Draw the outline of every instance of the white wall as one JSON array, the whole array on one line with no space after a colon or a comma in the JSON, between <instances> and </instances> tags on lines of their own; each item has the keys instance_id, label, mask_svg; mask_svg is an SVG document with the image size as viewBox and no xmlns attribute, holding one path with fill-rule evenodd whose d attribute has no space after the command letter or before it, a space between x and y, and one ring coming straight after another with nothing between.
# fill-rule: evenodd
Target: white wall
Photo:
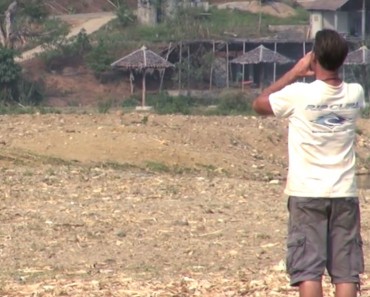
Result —
<instances>
[{"instance_id":1,"label":"white wall","mask_svg":"<svg viewBox=\"0 0 370 297\"><path fill-rule=\"evenodd\" d=\"M314 38L317 31L321 30L323 27L323 20L322 13L318 11L312 11L310 15L310 38Z\"/></svg>"}]
</instances>

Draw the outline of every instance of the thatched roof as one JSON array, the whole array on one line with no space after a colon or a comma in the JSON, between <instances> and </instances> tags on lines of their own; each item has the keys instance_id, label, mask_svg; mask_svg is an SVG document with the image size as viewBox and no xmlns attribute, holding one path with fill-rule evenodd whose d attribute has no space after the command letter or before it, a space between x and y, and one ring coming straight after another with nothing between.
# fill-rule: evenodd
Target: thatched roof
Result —
<instances>
[{"instance_id":1,"label":"thatched roof","mask_svg":"<svg viewBox=\"0 0 370 297\"><path fill-rule=\"evenodd\" d=\"M344 64L349 65L365 65L370 64L370 50L365 46L363 46L358 49L349 53L344 63Z\"/></svg>"},{"instance_id":2,"label":"thatched roof","mask_svg":"<svg viewBox=\"0 0 370 297\"><path fill-rule=\"evenodd\" d=\"M262 45L261 45L256 48L252 50L247 52L241 56L238 57L232 60L231 63L242 64L248 64L269 63L273 63L284 64L288 63L293 62L292 60L282 55L267 48Z\"/></svg>"},{"instance_id":3,"label":"thatched roof","mask_svg":"<svg viewBox=\"0 0 370 297\"><path fill-rule=\"evenodd\" d=\"M144 45L143 47L116 61L110 65L115 68L134 69L138 70L147 69L162 69L172 67L174 67L174 65L163 58L159 55L150 50L149 51Z\"/></svg>"},{"instance_id":4,"label":"thatched roof","mask_svg":"<svg viewBox=\"0 0 370 297\"><path fill-rule=\"evenodd\" d=\"M336 11L349 1L350 0L299 0L298 2L301 6L307 10L319 10Z\"/></svg>"}]
</instances>

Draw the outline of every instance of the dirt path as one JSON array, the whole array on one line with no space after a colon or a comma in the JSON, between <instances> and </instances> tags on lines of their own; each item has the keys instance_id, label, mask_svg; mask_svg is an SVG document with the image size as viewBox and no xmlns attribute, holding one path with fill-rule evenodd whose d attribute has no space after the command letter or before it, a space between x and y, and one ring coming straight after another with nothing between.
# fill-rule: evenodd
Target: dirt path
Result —
<instances>
[{"instance_id":1,"label":"dirt path","mask_svg":"<svg viewBox=\"0 0 370 297\"><path fill-rule=\"evenodd\" d=\"M72 25L71 30L67 37L68 38L75 36L83 29L85 30L87 34L91 34L98 30L116 17L116 14L112 12L105 12L100 13L79 14L73 15L66 15L56 16L59 18ZM16 58L16 62L23 62L33 58L44 50L42 46L37 47L27 51L23 53L21 57Z\"/></svg>"}]
</instances>

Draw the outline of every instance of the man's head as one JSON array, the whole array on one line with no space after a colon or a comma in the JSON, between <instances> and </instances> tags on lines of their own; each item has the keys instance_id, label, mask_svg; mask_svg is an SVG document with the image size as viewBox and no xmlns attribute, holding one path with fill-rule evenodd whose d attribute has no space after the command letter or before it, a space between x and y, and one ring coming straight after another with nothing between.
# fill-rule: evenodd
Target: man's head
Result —
<instances>
[{"instance_id":1,"label":"man's head","mask_svg":"<svg viewBox=\"0 0 370 297\"><path fill-rule=\"evenodd\" d=\"M337 71L342 65L348 53L348 45L345 39L337 32L333 30L328 29L324 29L317 32L315 38L313 50L315 60L320 64L323 69L330 71Z\"/></svg>"}]
</instances>

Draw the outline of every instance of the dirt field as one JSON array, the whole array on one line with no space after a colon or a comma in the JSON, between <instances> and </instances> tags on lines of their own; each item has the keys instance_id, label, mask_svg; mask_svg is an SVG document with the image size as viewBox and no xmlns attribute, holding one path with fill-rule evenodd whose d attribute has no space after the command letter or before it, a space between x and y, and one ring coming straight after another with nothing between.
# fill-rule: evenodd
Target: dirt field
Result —
<instances>
[{"instance_id":1,"label":"dirt field","mask_svg":"<svg viewBox=\"0 0 370 297\"><path fill-rule=\"evenodd\" d=\"M111 114L77 114L0 116L0 172L2 197L0 201L0 296L182 296L296 296L296 291L289 288L284 269L286 222L286 198L282 194L287 165L286 146L286 123L279 120L237 116L231 117L161 116L152 114L111 112ZM369 160L370 128L368 120L362 120L359 125L357 144L359 160L358 171L364 173ZM370 206L368 189L361 189L363 235L367 261L369 257ZM364 275L363 296L370 296L370 287ZM332 289L328 284L326 289L329 293Z\"/></svg>"},{"instance_id":2,"label":"dirt field","mask_svg":"<svg viewBox=\"0 0 370 297\"><path fill-rule=\"evenodd\" d=\"M113 112L109 114L80 113L44 115L0 116L0 192L0 296L19 297L49 297L53 296L92 297L124 296L131 297L245 296L254 297L297 296L296 291L288 286L284 265L287 211L283 191L287 168L286 140L287 124L283 121L250 117L159 116L154 114ZM100 85L91 73L81 67L60 73L44 75L50 106L63 107L94 105L104 98L120 98L130 93L128 83ZM362 120L357 131L358 173L367 173L369 164L370 125L368 120ZM365 187L370 183L364 174L361 192L363 231L366 259L369 263L370 193ZM72 7L75 12L99 12L102 4L110 6L106 0L81 1L81 6ZM42 67L31 63L30 76L43 76ZM363 296L370 296L370 284L364 275ZM65 8L77 1L64 0L57 2ZM331 296L331 286L326 284L327 296Z\"/></svg>"}]
</instances>

